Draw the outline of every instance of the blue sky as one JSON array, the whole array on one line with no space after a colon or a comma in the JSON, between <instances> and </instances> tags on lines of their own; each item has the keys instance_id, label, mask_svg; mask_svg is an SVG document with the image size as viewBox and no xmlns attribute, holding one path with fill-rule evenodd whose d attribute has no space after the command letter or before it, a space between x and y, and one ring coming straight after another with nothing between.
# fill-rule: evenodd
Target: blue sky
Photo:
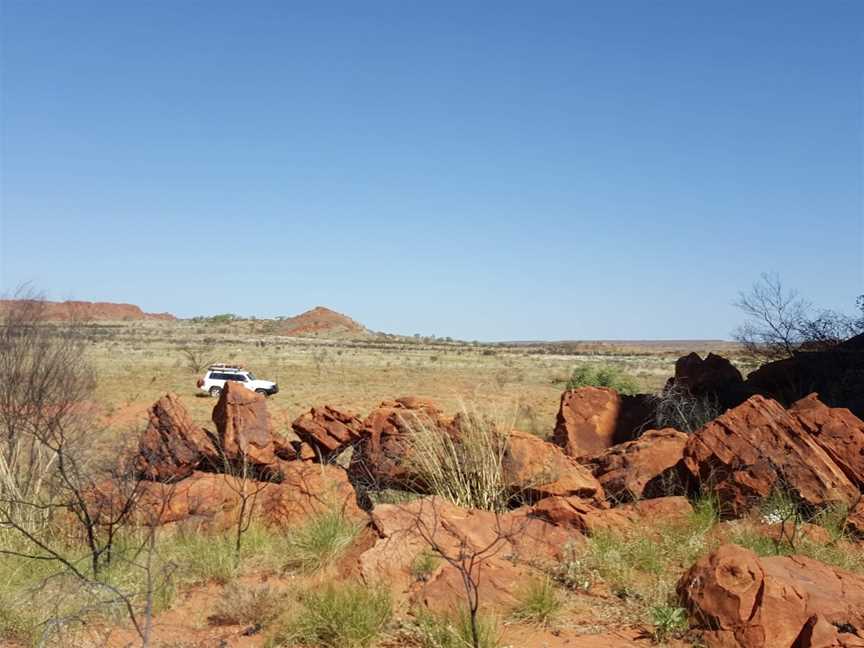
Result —
<instances>
[{"instance_id":1,"label":"blue sky","mask_svg":"<svg viewBox=\"0 0 864 648\"><path fill-rule=\"evenodd\" d=\"M346 313L377 330L479 339L726 338L740 318L730 303L764 271L773 271L824 307L849 310L864 287L862 200L864 3L858 2L354 2L38 2L6 0L2 4L0 287L5 292L28 280L55 298L123 301L184 316L225 312L260 315L294 314L321 303Z\"/></svg>"}]
</instances>

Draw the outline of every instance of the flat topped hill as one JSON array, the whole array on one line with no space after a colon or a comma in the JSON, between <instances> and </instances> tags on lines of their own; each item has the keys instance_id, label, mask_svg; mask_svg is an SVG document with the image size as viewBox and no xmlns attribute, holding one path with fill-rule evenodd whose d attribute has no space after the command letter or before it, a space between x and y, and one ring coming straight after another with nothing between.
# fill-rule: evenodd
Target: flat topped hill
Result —
<instances>
[{"instance_id":1,"label":"flat topped hill","mask_svg":"<svg viewBox=\"0 0 864 648\"><path fill-rule=\"evenodd\" d=\"M128 320L163 320L172 321L177 318L169 313L146 313L137 305L121 303L80 301L66 301L60 302L42 301L45 319L56 321L87 320L115 321ZM0 312L12 307L18 300L0 300Z\"/></svg>"},{"instance_id":2,"label":"flat topped hill","mask_svg":"<svg viewBox=\"0 0 864 648\"><path fill-rule=\"evenodd\" d=\"M322 306L318 306L299 315L281 320L279 324L278 333L283 335L294 336L333 337L350 337L365 336L371 334L366 327L347 316Z\"/></svg>"}]
</instances>

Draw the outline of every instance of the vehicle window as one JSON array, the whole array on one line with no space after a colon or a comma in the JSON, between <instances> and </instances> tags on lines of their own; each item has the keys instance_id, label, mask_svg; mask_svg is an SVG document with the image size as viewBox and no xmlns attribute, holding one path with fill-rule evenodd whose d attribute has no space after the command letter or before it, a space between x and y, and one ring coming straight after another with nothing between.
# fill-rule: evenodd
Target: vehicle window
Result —
<instances>
[{"instance_id":1,"label":"vehicle window","mask_svg":"<svg viewBox=\"0 0 864 648\"><path fill-rule=\"evenodd\" d=\"M227 374L221 373L213 373L211 377L212 379L217 380L227 380L228 378Z\"/></svg>"},{"instance_id":2,"label":"vehicle window","mask_svg":"<svg viewBox=\"0 0 864 648\"><path fill-rule=\"evenodd\" d=\"M241 374L234 374L233 379L239 382L244 382L247 380L245 376Z\"/></svg>"},{"instance_id":3,"label":"vehicle window","mask_svg":"<svg viewBox=\"0 0 864 648\"><path fill-rule=\"evenodd\" d=\"M256 380L256 379L253 373L252 372L248 372L248 379L253 381Z\"/></svg>"}]
</instances>

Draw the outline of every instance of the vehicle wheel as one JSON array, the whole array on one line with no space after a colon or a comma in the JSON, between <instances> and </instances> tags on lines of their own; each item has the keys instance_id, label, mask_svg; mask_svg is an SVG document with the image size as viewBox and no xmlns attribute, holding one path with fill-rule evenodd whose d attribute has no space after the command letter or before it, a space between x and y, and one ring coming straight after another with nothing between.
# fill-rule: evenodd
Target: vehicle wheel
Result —
<instances>
[{"instance_id":1,"label":"vehicle wheel","mask_svg":"<svg viewBox=\"0 0 864 648\"><path fill-rule=\"evenodd\" d=\"M269 393L267 390L263 389L256 389L255 392L265 397L269 397Z\"/></svg>"},{"instance_id":2,"label":"vehicle wheel","mask_svg":"<svg viewBox=\"0 0 864 648\"><path fill-rule=\"evenodd\" d=\"M221 394L222 390L219 386L215 386L210 388L209 392L211 396L211 397L218 398Z\"/></svg>"}]
</instances>

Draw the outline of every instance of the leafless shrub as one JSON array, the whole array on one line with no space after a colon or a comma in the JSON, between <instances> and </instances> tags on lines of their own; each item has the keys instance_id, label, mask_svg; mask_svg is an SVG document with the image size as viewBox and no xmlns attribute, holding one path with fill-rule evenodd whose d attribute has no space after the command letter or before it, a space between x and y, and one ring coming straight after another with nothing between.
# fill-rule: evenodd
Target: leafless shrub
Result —
<instances>
[{"instance_id":1,"label":"leafless shrub","mask_svg":"<svg viewBox=\"0 0 864 648\"><path fill-rule=\"evenodd\" d=\"M184 359L186 367L194 374L200 374L210 363L208 356L208 352L205 348L186 346L181 349L181 353Z\"/></svg>"},{"instance_id":2,"label":"leafless shrub","mask_svg":"<svg viewBox=\"0 0 864 648\"><path fill-rule=\"evenodd\" d=\"M710 394L695 396L684 386L675 384L666 387L660 394L652 397L656 425L660 428L671 427L684 432L692 433L701 427L719 416L724 412L716 396Z\"/></svg>"}]
</instances>

